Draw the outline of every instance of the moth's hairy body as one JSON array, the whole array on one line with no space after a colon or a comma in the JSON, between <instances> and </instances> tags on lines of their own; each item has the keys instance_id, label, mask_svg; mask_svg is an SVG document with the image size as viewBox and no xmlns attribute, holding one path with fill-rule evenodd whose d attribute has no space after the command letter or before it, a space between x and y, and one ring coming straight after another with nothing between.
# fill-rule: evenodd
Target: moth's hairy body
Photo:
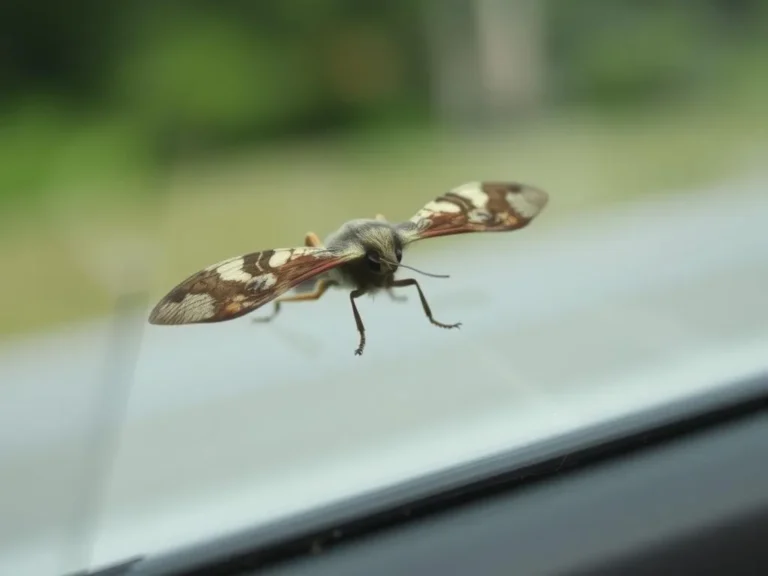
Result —
<instances>
[{"instance_id":1,"label":"moth's hairy body","mask_svg":"<svg viewBox=\"0 0 768 576\"><path fill-rule=\"evenodd\" d=\"M393 267L382 263L382 273L377 273L372 270L367 259L353 260L327 272L326 276L341 287L363 289L371 293L390 287L402 255L406 243L393 224L373 219L358 219L346 223L326 239L325 247L332 251L343 251L347 246L356 245L363 251L374 250L379 253L383 262L391 262Z\"/></svg>"},{"instance_id":2,"label":"moth's hairy body","mask_svg":"<svg viewBox=\"0 0 768 576\"><path fill-rule=\"evenodd\" d=\"M355 301L360 296L386 290L394 300L405 299L394 293L394 288L415 287L423 310L431 323L444 328L458 328L460 323L444 324L434 319L421 287L414 278L396 279L404 251L411 242L427 238L475 232L511 231L525 227L547 204L548 196L544 191L518 183L471 182L455 188L428 203L405 223L390 223L382 215L348 221L322 241L312 231L306 235L303 247L267 250L229 259L212 265L192 275L161 299L149 316L152 324L183 324L217 322L233 319L253 311L271 301L273 305L272 315L253 318L259 322L270 321L276 316L283 302L318 300L330 287L348 289L359 338L356 354L362 354L365 344L365 329ZM301 289L296 295L285 294L295 288Z\"/></svg>"}]
</instances>

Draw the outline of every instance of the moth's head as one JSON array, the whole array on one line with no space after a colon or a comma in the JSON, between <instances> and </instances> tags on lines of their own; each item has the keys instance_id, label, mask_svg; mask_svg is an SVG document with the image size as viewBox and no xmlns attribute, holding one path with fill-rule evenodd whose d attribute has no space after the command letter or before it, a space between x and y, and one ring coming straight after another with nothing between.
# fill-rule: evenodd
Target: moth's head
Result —
<instances>
[{"instance_id":1,"label":"moth's head","mask_svg":"<svg viewBox=\"0 0 768 576\"><path fill-rule=\"evenodd\" d=\"M371 225L361 228L358 237L364 255L363 260L366 269L375 274L387 275L395 273L402 259L403 251L403 242L397 233L390 225L383 223L372 223Z\"/></svg>"}]
</instances>

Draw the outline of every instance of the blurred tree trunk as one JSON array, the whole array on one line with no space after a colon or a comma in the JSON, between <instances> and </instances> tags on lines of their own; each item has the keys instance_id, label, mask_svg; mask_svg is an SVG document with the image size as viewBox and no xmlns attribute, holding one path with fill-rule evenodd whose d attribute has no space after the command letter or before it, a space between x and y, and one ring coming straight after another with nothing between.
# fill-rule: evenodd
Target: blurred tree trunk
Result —
<instances>
[{"instance_id":1,"label":"blurred tree trunk","mask_svg":"<svg viewBox=\"0 0 768 576\"><path fill-rule=\"evenodd\" d=\"M482 77L477 62L479 58L477 36L472 0L424 0L424 13L429 59L432 107L435 115L439 120L450 123L462 123L479 119L483 112Z\"/></svg>"},{"instance_id":2,"label":"blurred tree trunk","mask_svg":"<svg viewBox=\"0 0 768 576\"><path fill-rule=\"evenodd\" d=\"M433 106L436 114L441 121L452 123L492 122L512 115L529 114L538 106L544 94L546 70L544 15L544 0L424 0L427 40L429 48Z\"/></svg>"},{"instance_id":3,"label":"blurred tree trunk","mask_svg":"<svg viewBox=\"0 0 768 576\"><path fill-rule=\"evenodd\" d=\"M480 62L485 90L485 103L493 117L505 116L511 113L532 111L540 101L543 95L546 65L543 45L545 35L543 17L544 8L542 0L474 0L477 17L478 40L480 47Z\"/></svg>"}]
</instances>

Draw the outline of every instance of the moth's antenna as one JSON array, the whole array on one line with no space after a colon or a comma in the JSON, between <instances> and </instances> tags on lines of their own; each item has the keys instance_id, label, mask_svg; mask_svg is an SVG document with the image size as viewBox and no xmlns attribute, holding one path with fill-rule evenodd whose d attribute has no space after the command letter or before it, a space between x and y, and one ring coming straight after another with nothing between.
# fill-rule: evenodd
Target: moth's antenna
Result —
<instances>
[{"instance_id":1,"label":"moth's antenna","mask_svg":"<svg viewBox=\"0 0 768 576\"><path fill-rule=\"evenodd\" d=\"M425 272L421 270L415 268L401 263L400 264L381 259L381 261L388 264L392 266L397 266L405 268L411 270L429 277L438 278L449 278L449 275L442 275Z\"/></svg>"}]
</instances>

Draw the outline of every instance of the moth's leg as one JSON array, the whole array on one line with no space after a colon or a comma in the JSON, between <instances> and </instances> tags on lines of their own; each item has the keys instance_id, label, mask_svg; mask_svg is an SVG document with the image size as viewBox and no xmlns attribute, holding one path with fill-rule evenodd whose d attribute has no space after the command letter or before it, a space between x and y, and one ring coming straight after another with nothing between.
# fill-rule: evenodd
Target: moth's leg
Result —
<instances>
[{"instance_id":1,"label":"moth's leg","mask_svg":"<svg viewBox=\"0 0 768 576\"><path fill-rule=\"evenodd\" d=\"M404 302L408 300L407 296L401 295L396 294L392 289L393 288L389 287L386 290L391 299L397 302Z\"/></svg>"},{"instance_id":2,"label":"moth's leg","mask_svg":"<svg viewBox=\"0 0 768 576\"><path fill-rule=\"evenodd\" d=\"M352 307L358 333L359 333L359 343L358 347L355 351L355 355L362 355L366 342L365 333L365 329L360 315L356 305L355 300L366 293L366 291L362 289L355 289L350 294L350 300Z\"/></svg>"},{"instance_id":3,"label":"moth's leg","mask_svg":"<svg viewBox=\"0 0 768 576\"><path fill-rule=\"evenodd\" d=\"M305 246L310 247L314 247L319 248L323 247L322 241L320 239L314 232L308 232L305 237Z\"/></svg>"},{"instance_id":4,"label":"moth's leg","mask_svg":"<svg viewBox=\"0 0 768 576\"><path fill-rule=\"evenodd\" d=\"M386 218L381 214L376 214L375 219L375 220L382 221L386 221Z\"/></svg>"},{"instance_id":5,"label":"moth's leg","mask_svg":"<svg viewBox=\"0 0 768 576\"><path fill-rule=\"evenodd\" d=\"M337 283L331 280L320 279L316 283L314 289L310 292L279 298L274 301L274 305L272 313L267 316L253 318L252 322L267 322L273 320L280 310L280 304L286 302L309 301L317 300L331 287Z\"/></svg>"},{"instance_id":6,"label":"moth's leg","mask_svg":"<svg viewBox=\"0 0 768 576\"><path fill-rule=\"evenodd\" d=\"M425 314L433 325L448 329L455 328L459 328L462 323L448 324L442 323L434 319L430 308L421 288L416 280L412 278L399 280L392 283L391 287L405 287L413 285L418 291L422 306Z\"/></svg>"}]
</instances>

